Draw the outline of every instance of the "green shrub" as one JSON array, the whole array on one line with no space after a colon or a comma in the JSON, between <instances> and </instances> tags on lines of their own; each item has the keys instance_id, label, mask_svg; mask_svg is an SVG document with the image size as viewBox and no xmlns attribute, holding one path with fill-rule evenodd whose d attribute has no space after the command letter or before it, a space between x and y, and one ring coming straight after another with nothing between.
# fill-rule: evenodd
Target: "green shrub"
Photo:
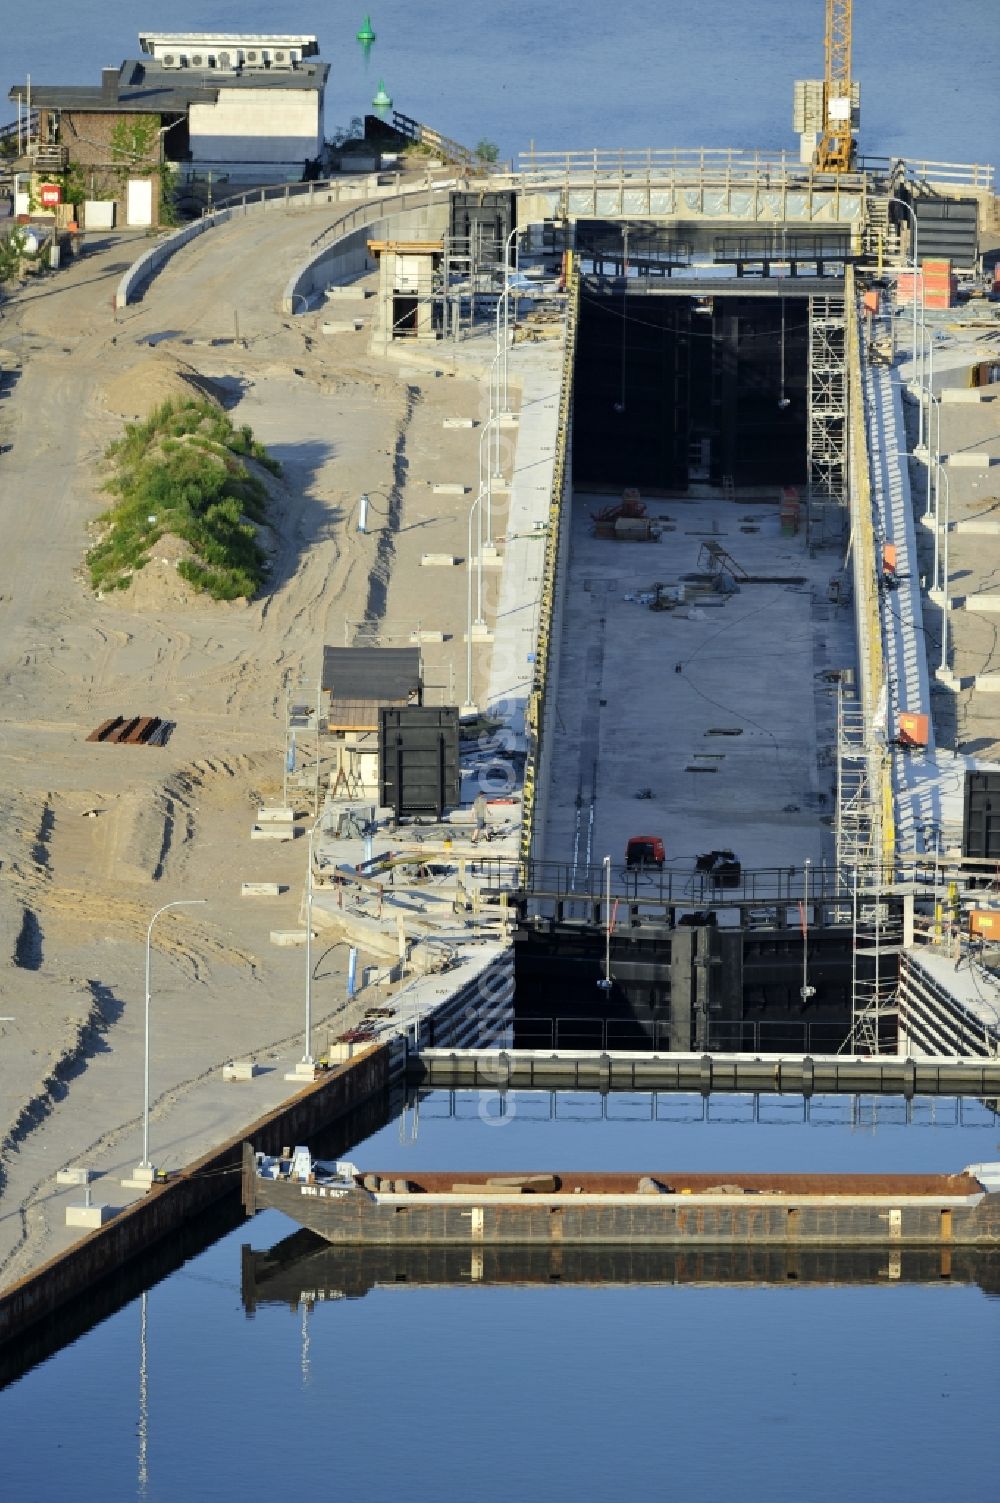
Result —
<instances>
[{"instance_id":1,"label":"green shrub","mask_svg":"<svg viewBox=\"0 0 1000 1503\"><path fill-rule=\"evenodd\" d=\"M147 563L151 548L166 533L187 541L194 556L179 562L177 571L197 589L221 601L253 596L262 584L267 562L257 539L257 527L266 521L267 494L264 485L237 456L248 455L277 476L281 468L255 439L249 426L235 430L228 417L202 398L166 402L143 421L127 425L123 436L110 445L106 455L115 468L105 487L117 500L98 520L104 531L86 557L94 590L126 588L133 574Z\"/></svg>"}]
</instances>

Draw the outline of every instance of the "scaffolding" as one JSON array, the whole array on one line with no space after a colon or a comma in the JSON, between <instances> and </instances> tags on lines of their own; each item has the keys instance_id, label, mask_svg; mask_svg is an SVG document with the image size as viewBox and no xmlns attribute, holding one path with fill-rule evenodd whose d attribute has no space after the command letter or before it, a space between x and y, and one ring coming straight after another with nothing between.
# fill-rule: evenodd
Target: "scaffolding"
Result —
<instances>
[{"instance_id":1,"label":"scaffolding","mask_svg":"<svg viewBox=\"0 0 1000 1503\"><path fill-rule=\"evenodd\" d=\"M442 337L458 341L472 332L477 322L480 301L485 298L490 303L500 295L505 283L504 247L489 231L486 225L477 223L473 236L445 236L440 291L442 306Z\"/></svg>"},{"instance_id":2,"label":"scaffolding","mask_svg":"<svg viewBox=\"0 0 1000 1503\"><path fill-rule=\"evenodd\" d=\"M843 872L870 871L878 859L878 838L879 802L873 795L871 775L873 750L867 735L864 709L853 693L853 685L842 673L837 687L837 795L835 819L836 868Z\"/></svg>"},{"instance_id":3,"label":"scaffolding","mask_svg":"<svg viewBox=\"0 0 1000 1503\"><path fill-rule=\"evenodd\" d=\"M818 526L822 538L826 537L826 518L829 507L844 508L847 492L848 392L845 300L843 296L817 295L809 299L807 453L808 484L807 495L807 537Z\"/></svg>"},{"instance_id":4,"label":"scaffolding","mask_svg":"<svg viewBox=\"0 0 1000 1503\"><path fill-rule=\"evenodd\" d=\"M902 918L898 903L891 902L886 892L893 875L883 867L882 782L888 775L888 751L867 732L865 710L841 680L838 686L837 741L837 798L835 831L837 866L850 885L852 936L852 1006L851 1029L844 1047L855 1053L878 1054L882 1049L882 1025L897 1013L898 956L902 946Z\"/></svg>"},{"instance_id":5,"label":"scaffolding","mask_svg":"<svg viewBox=\"0 0 1000 1503\"><path fill-rule=\"evenodd\" d=\"M882 1023L898 1017L899 957L903 947L903 922L901 907L887 898L878 883L869 883L866 891L860 889L856 872L852 897L852 1020L849 1044L853 1053L876 1055L882 1052Z\"/></svg>"},{"instance_id":6,"label":"scaffolding","mask_svg":"<svg viewBox=\"0 0 1000 1503\"><path fill-rule=\"evenodd\" d=\"M898 955L903 943L900 906L887 895L894 882L895 829L890 750L887 733L887 684L874 537L871 474L860 361L861 355L852 267L847 268L843 316L843 391L850 397L841 426L840 484L848 491L860 692L849 694L842 680L838 693L836 842L838 868L850 882L852 898L852 1023L848 1043L858 1052L879 1053L882 1022L895 1011L898 986Z\"/></svg>"},{"instance_id":7,"label":"scaffolding","mask_svg":"<svg viewBox=\"0 0 1000 1503\"><path fill-rule=\"evenodd\" d=\"M323 727L322 690L320 683L302 680L295 683L286 681L284 713L285 730L282 781L284 807L297 806L310 811L314 819L318 817L321 801L320 795Z\"/></svg>"}]
</instances>

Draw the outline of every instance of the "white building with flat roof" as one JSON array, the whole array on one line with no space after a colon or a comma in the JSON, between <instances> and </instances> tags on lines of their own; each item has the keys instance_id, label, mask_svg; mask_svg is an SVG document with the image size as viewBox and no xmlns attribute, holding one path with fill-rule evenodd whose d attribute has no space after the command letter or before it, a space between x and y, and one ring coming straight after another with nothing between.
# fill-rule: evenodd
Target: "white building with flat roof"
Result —
<instances>
[{"instance_id":1,"label":"white building with flat roof","mask_svg":"<svg viewBox=\"0 0 1000 1503\"><path fill-rule=\"evenodd\" d=\"M320 55L318 40L314 34L207 33L157 33L141 34L139 40L141 52L170 67L216 68L224 71L241 67L283 67Z\"/></svg>"}]
</instances>

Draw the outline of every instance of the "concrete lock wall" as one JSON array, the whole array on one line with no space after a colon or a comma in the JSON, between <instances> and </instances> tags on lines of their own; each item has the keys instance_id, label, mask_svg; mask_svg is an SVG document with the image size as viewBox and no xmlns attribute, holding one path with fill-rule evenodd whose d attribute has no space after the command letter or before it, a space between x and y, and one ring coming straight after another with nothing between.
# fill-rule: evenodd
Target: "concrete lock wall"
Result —
<instances>
[{"instance_id":1,"label":"concrete lock wall","mask_svg":"<svg viewBox=\"0 0 1000 1503\"><path fill-rule=\"evenodd\" d=\"M187 1219L238 1188L243 1142L249 1140L257 1151L279 1152L282 1146L306 1140L389 1085L390 1046L375 1046L326 1075L188 1167L130 1207L0 1295L0 1345L85 1292L92 1285L179 1228Z\"/></svg>"},{"instance_id":2,"label":"concrete lock wall","mask_svg":"<svg viewBox=\"0 0 1000 1503\"><path fill-rule=\"evenodd\" d=\"M545 858L544 842L548 813L549 790L555 776L553 757L560 668L560 648L569 563L573 490L572 469L572 425L565 437L566 453L565 476L561 500L563 515L555 567L553 616L550 639L551 645L544 703L542 707L541 745L537 774L537 792L531 836L531 855L537 861Z\"/></svg>"}]
</instances>

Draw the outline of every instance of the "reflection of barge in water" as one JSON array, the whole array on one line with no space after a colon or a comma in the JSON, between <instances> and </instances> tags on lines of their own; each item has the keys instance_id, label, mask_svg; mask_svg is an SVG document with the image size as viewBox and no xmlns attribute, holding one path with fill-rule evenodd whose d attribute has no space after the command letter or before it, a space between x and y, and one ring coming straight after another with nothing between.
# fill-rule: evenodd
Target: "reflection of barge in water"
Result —
<instances>
[{"instance_id":1,"label":"reflection of barge in water","mask_svg":"<svg viewBox=\"0 0 1000 1503\"><path fill-rule=\"evenodd\" d=\"M276 1208L334 1244L473 1244L766 1245L883 1247L1000 1246L1000 1164L976 1165L952 1175L705 1173L636 1174L583 1172L510 1174L421 1172L404 1176L359 1172L352 1163L314 1160L306 1147L278 1159L244 1147L242 1193L247 1213Z\"/></svg>"},{"instance_id":2,"label":"reflection of barge in water","mask_svg":"<svg viewBox=\"0 0 1000 1503\"><path fill-rule=\"evenodd\" d=\"M268 1250L242 1249L242 1301L248 1314L265 1305L297 1306L362 1297L382 1287L625 1286L666 1286L857 1285L943 1283L978 1285L986 1294L1000 1294L1000 1247L904 1247L898 1248L777 1245L689 1246L539 1245L490 1244L472 1249L469 1245L345 1244L335 1247L313 1232L301 1229Z\"/></svg>"}]
</instances>

